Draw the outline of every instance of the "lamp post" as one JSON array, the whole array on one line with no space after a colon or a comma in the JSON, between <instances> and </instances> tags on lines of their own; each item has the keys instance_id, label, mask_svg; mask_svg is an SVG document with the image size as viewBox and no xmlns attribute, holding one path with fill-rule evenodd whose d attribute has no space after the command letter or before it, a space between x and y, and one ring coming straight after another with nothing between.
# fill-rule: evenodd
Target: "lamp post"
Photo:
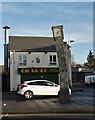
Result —
<instances>
[{"instance_id":1,"label":"lamp post","mask_svg":"<svg viewBox=\"0 0 95 120\"><path fill-rule=\"evenodd\" d=\"M5 33L5 37L4 48L4 71L6 78L7 82L6 80L6 86L7 88L5 89L9 90L9 68L8 64L9 56L9 41L8 30L11 28L8 26L4 26L3 28Z\"/></svg>"},{"instance_id":2,"label":"lamp post","mask_svg":"<svg viewBox=\"0 0 95 120\"><path fill-rule=\"evenodd\" d=\"M72 89L72 79L71 66L71 49L69 48L71 48L68 44L67 47L67 62L66 60L68 67L67 66L68 70L68 78L69 88Z\"/></svg>"},{"instance_id":3,"label":"lamp post","mask_svg":"<svg viewBox=\"0 0 95 120\"><path fill-rule=\"evenodd\" d=\"M71 46L70 43L73 43L75 41L73 40L69 40L71 41L67 41L68 45L67 53L68 61L67 60L68 64L68 75L69 79L68 77L69 83L69 85L72 90L72 78L71 65L71 48L70 50Z\"/></svg>"},{"instance_id":4,"label":"lamp post","mask_svg":"<svg viewBox=\"0 0 95 120\"><path fill-rule=\"evenodd\" d=\"M63 42L64 37L63 32L63 26L61 25L59 26L53 26L52 29L54 41L55 41L56 49L58 57L59 67L60 81L60 87L59 102L62 103L66 103L71 101L71 98L69 90L69 82L68 77L69 79L68 74L68 66L69 68L67 60L68 59L67 54L67 43L65 42Z\"/></svg>"},{"instance_id":5,"label":"lamp post","mask_svg":"<svg viewBox=\"0 0 95 120\"><path fill-rule=\"evenodd\" d=\"M5 32L5 36L4 49L4 72L8 72L8 56L9 58L8 53L8 49L9 45L8 47L9 42L8 38L9 40L8 36L9 38L8 34L8 30L11 28L8 26L4 26L3 28Z\"/></svg>"}]
</instances>

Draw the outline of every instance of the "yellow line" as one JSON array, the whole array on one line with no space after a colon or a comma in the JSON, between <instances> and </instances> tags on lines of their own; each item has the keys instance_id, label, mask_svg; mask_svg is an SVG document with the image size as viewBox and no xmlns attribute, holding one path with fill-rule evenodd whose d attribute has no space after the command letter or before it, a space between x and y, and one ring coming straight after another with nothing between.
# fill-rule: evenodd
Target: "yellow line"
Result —
<instances>
[{"instance_id":1,"label":"yellow line","mask_svg":"<svg viewBox=\"0 0 95 120\"><path fill-rule=\"evenodd\" d=\"M6 117L10 116L11 118L13 116L18 117L16 116L20 117L24 117L24 116L28 117L28 116L32 117L36 116L37 117L38 116L45 117L43 116L47 117L45 116L50 117L67 117L65 116L70 117L74 117L72 116L76 117L79 116L83 117L84 116L88 117L89 116L93 116L93 114L86 113L88 114L82 113L84 114L76 113L77 114L73 113L74 114L70 113L72 114L68 113L62 113L64 114L60 113L59 114L57 113L53 114L1 114L0 116L5 116Z\"/></svg>"}]
</instances>

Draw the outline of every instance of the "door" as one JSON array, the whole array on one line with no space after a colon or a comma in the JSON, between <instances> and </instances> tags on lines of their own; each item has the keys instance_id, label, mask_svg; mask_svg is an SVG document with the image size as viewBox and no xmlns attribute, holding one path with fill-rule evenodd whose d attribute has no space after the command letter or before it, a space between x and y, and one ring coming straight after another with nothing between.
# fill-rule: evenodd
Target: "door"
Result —
<instances>
[{"instance_id":1,"label":"door","mask_svg":"<svg viewBox=\"0 0 95 120\"><path fill-rule=\"evenodd\" d=\"M42 84L43 94L46 95L57 95L59 90L59 87L51 82L47 81L43 81Z\"/></svg>"},{"instance_id":2,"label":"door","mask_svg":"<svg viewBox=\"0 0 95 120\"><path fill-rule=\"evenodd\" d=\"M40 81L32 81L26 84L28 84L28 90L32 91L34 95L43 95L43 89L42 85Z\"/></svg>"}]
</instances>

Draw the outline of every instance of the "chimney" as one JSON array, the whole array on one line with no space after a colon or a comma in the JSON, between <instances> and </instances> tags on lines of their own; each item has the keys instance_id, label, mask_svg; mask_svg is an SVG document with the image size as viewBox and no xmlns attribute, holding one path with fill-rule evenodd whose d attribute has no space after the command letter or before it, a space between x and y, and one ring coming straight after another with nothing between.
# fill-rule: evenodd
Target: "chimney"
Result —
<instances>
[{"instance_id":1,"label":"chimney","mask_svg":"<svg viewBox=\"0 0 95 120\"><path fill-rule=\"evenodd\" d=\"M8 26L4 26L3 29L5 30L5 34L3 35L5 36L4 39L5 39L4 44L4 72L7 73L8 73L8 56L9 58L8 54L8 50L9 52L8 45L9 41L8 30L11 28Z\"/></svg>"}]
</instances>

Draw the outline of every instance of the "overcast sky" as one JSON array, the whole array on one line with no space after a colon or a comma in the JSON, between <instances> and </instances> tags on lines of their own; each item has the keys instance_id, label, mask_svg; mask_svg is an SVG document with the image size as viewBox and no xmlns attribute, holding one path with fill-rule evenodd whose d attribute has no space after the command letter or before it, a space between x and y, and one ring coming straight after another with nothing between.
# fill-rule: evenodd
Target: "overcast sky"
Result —
<instances>
[{"instance_id":1,"label":"overcast sky","mask_svg":"<svg viewBox=\"0 0 95 120\"><path fill-rule=\"evenodd\" d=\"M48 36L52 37L52 32L51 27L55 25L62 25L64 26L63 30L65 39L63 40L66 41L74 40L75 42L71 44L72 52L73 55L75 59L76 63L82 63L86 62L87 54L89 53L89 49L93 51L93 2L3 2L2 5L2 9L0 9L0 11L2 14L2 27L6 25L10 26L11 30L10 28L9 35L12 36L14 35L19 36ZM1 61L0 59L0 64L3 64L3 52L4 36L4 32L2 29L2 37L0 37L0 39L3 41L0 41L0 54L2 57Z\"/></svg>"}]
</instances>

